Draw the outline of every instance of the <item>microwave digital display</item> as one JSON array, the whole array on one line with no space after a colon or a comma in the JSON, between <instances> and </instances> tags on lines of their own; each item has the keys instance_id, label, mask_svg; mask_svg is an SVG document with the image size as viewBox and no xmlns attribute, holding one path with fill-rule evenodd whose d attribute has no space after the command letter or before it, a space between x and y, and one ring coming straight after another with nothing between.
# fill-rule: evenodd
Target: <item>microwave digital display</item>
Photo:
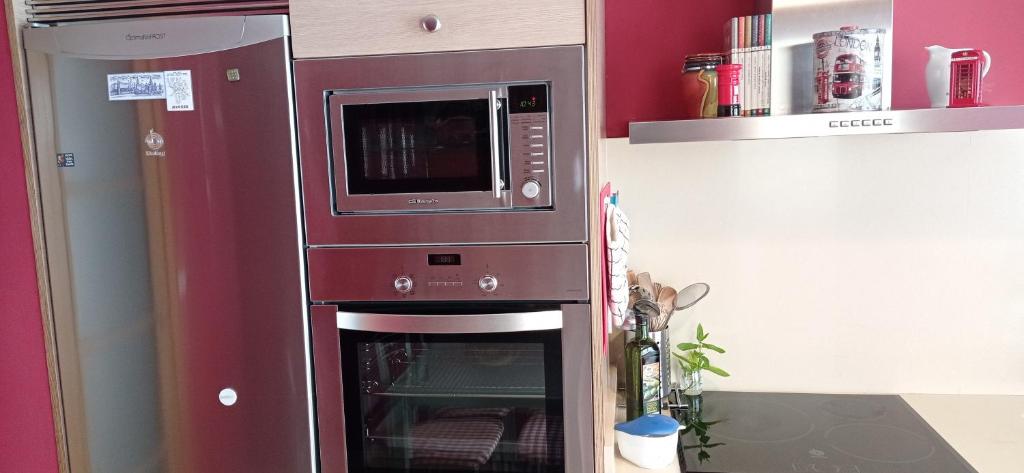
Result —
<instances>
[{"instance_id":1,"label":"microwave digital display","mask_svg":"<svg viewBox=\"0 0 1024 473\"><path fill-rule=\"evenodd\" d=\"M530 85L508 86L508 102L510 114L525 113L548 113L547 84L532 84Z\"/></svg>"},{"instance_id":2,"label":"microwave digital display","mask_svg":"<svg viewBox=\"0 0 1024 473\"><path fill-rule=\"evenodd\" d=\"M428 254L428 265L433 266L456 266L461 265L461 254Z\"/></svg>"}]
</instances>

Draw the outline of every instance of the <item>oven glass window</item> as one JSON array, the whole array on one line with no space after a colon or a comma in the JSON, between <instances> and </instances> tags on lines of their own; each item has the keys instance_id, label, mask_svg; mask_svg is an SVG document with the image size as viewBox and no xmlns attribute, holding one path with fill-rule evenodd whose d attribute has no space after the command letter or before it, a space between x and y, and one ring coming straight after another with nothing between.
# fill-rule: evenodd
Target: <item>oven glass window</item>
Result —
<instances>
[{"instance_id":1,"label":"oven glass window","mask_svg":"<svg viewBox=\"0 0 1024 473\"><path fill-rule=\"evenodd\" d=\"M486 191L492 191L491 148L489 106L487 99L341 105L348 195ZM505 130L505 126L499 123L499 129Z\"/></svg>"},{"instance_id":2,"label":"oven glass window","mask_svg":"<svg viewBox=\"0 0 1024 473\"><path fill-rule=\"evenodd\" d=\"M561 338L559 330L517 333L441 335L429 334L388 334L341 330L341 345L345 418L349 472L564 472L564 446L562 404Z\"/></svg>"}]
</instances>

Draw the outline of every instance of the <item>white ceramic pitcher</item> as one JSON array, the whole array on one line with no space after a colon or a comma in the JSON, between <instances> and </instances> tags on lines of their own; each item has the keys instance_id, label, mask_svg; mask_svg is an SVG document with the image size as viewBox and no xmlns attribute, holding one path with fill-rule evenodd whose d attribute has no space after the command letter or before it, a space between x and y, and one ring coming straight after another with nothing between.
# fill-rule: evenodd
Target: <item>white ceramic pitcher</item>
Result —
<instances>
[{"instance_id":1,"label":"white ceramic pitcher","mask_svg":"<svg viewBox=\"0 0 1024 473\"><path fill-rule=\"evenodd\" d=\"M949 106L950 73L951 54L955 52L973 48L947 48L937 45L925 47L929 54L929 60L925 69L926 85L932 108L944 108ZM986 76L991 66L991 58L988 52L982 51L986 59L985 66L982 72L982 77Z\"/></svg>"}]
</instances>

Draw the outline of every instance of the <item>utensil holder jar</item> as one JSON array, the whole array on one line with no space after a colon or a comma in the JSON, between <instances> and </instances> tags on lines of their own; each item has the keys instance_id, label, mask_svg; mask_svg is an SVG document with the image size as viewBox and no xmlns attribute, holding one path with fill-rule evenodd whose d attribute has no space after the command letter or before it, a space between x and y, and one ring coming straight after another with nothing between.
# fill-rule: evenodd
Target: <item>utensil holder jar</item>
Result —
<instances>
[{"instance_id":1,"label":"utensil holder jar","mask_svg":"<svg viewBox=\"0 0 1024 473\"><path fill-rule=\"evenodd\" d=\"M669 330L667 329L661 331L652 333L652 337L658 346L659 351L661 382L661 396L663 400L670 394L672 387L671 367L673 362L671 351L671 346L669 334Z\"/></svg>"}]
</instances>

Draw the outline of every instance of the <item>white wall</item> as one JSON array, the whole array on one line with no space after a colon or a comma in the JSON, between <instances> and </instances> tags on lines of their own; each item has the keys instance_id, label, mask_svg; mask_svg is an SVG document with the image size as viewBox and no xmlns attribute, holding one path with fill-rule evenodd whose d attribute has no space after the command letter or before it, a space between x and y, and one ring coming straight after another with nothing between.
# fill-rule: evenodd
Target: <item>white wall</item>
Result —
<instances>
[{"instance_id":1,"label":"white wall","mask_svg":"<svg viewBox=\"0 0 1024 473\"><path fill-rule=\"evenodd\" d=\"M1024 131L851 137L630 146L625 138L607 141L607 171L632 221L630 266L678 288L695 281L707 281L712 287L709 297L689 311L677 313L672 324L673 343L691 337L698 320L712 333L709 340L728 349L717 364L732 372L732 378L706 377L710 389L890 393L983 393L1024 394Z\"/></svg>"}]
</instances>

